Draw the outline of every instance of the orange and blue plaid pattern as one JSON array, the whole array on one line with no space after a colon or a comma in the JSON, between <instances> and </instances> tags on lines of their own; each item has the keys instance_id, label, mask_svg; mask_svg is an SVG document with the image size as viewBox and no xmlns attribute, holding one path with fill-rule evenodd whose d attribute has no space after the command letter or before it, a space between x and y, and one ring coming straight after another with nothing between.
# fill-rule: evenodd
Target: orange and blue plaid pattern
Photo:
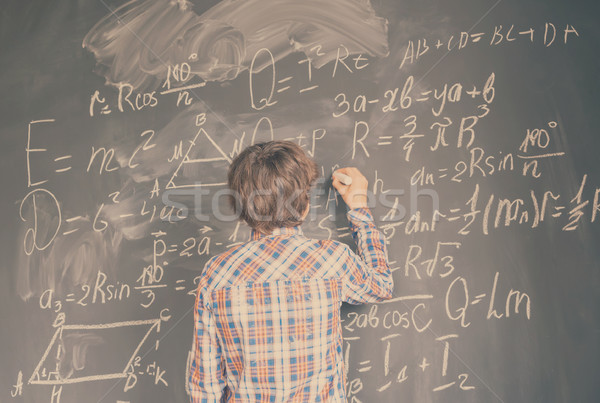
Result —
<instances>
[{"instance_id":1,"label":"orange and blue plaid pattern","mask_svg":"<svg viewBox=\"0 0 600 403\"><path fill-rule=\"evenodd\" d=\"M360 208L348 211L347 215L358 255L345 244L332 240L315 240L304 237L299 227L282 227L265 236L253 230L250 241L209 259L199 283L195 308L195 329L188 386L191 402L346 402L340 307L343 301L354 304L380 301L392 297L393 280L387 261L384 239L376 227L369 209Z\"/></svg>"}]
</instances>

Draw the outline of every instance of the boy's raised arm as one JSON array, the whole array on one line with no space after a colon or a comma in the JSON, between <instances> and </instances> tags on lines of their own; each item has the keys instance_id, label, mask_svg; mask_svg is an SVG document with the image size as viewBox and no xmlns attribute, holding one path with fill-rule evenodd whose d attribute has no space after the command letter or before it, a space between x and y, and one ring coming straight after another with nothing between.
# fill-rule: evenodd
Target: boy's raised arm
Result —
<instances>
[{"instance_id":1,"label":"boy's raised arm","mask_svg":"<svg viewBox=\"0 0 600 403\"><path fill-rule=\"evenodd\" d=\"M344 168L337 171L351 178L350 184L344 184L335 174L333 178L333 185L339 192L350 209L347 214L353 238L357 246L358 256L348 249L346 259L344 263L346 274L344 284L344 301L351 303L378 302L392 297L393 280L387 260L387 256L384 238L376 227L371 213L367 205L367 193L368 183L365 177L355 168Z\"/></svg>"}]
</instances>

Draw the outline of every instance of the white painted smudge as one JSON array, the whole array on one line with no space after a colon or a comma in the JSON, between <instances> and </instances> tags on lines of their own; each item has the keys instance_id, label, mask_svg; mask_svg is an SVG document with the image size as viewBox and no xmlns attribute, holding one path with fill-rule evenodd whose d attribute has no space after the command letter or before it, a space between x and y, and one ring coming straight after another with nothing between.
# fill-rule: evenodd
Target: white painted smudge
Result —
<instances>
[{"instance_id":1,"label":"white painted smudge","mask_svg":"<svg viewBox=\"0 0 600 403\"><path fill-rule=\"evenodd\" d=\"M86 35L82 45L96 55L98 71L111 86L125 81L138 89L157 88L167 75L169 65L185 62L189 63L193 74L205 81L225 81L233 79L249 67L255 54L262 48L269 48L277 62L294 51L309 53L313 64L317 69L335 59L341 44L351 55L360 53L380 57L388 55L387 21L377 16L368 0L330 0L326 2L314 0L250 0L244 1L224 0L200 15L196 14L187 2L174 2L163 0L134 0L118 8L99 21ZM255 62L254 70L259 71L269 65L267 58Z\"/></svg>"},{"instance_id":2,"label":"white painted smudge","mask_svg":"<svg viewBox=\"0 0 600 403\"><path fill-rule=\"evenodd\" d=\"M45 290L52 289L56 295L63 296L82 284L89 284L95 280L98 272L113 273L115 268L120 244L123 237L121 233L108 228L102 233L91 229L79 229L76 233L56 237L47 248L28 255L23 249L19 250L17 261L18 272L17 281L17 294L25 300L33 296L40 296ZM44 209L43 203L45 199L38 199L36 207L37 215L37 230L43 232L45 228L51 227L57 216L45 215L38 213ZM22 227L18 239L24 239L27 228ZM89 220L85 220L88 227L92 227ZM32 211L25 214L31 215Z\"/></svg>"},{"instance_id":3,"label":"white painted smudge","mask_svg":"<svg viewBox=\"0 0 600 403\"><path fill-rule=\"evenodd\" d=\"M89 333L69 333L60 338L59 356L57 358L57 368L61 379L68 379L78 372L82 371L86 368L88 351L89 348L104 343L103 339L99 336Z\"/></svg>"}]
</instances>

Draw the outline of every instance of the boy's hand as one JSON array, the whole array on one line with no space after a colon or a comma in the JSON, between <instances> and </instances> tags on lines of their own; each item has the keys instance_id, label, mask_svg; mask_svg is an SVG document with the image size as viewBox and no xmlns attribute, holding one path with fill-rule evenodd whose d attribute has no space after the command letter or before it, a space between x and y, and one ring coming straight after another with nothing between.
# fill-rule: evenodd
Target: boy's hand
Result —
<instances>
[{"instance_id":1,"label":"boy's hand","mask_svg":"<svg viewBox=\"0 0 600 403\"><path fill-rule=\"evenodd\" d=\"M334 174L332 184L335 189L339 192L343 199L350 209L361 208L368 208L367 201L368 181L357 168L351 167L346 167L335 171L349 176L352 180L351 185L344 185Z\"/></svg>"}]
</instances>

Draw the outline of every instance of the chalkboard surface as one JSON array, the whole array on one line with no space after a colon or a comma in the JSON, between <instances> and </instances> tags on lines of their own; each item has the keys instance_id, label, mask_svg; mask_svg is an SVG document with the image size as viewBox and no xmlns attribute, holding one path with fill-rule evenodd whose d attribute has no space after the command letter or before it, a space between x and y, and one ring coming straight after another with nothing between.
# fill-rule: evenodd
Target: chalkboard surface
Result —
<instances>
[{"instance_id":1,"label":"chalkboard surface","mask_svg":"<svg viewBox=\"0 0 600 403\"><path fill-rule=\"evenodd\" d=\"M598 3L592 1L434 0L222 1L5 1L0 18L0 132L0 215L1 402L186 402L186 363L192 340L194 288L206 260L248 238L248 227L233 220L223 197L229 161L247 144L272 139L297 141L319 164L323 178L313 189L312 210L302 229L309 237L337 239L350 244L344 205L331 189L330 174L338 166L358 166L370 181L375 219L386 237L395 282L394 299L377 305L343 306L344 351L348 372L347 395L350 402L596 402L600 397L600 184L598 115L600 108Z\"/></svg>"}]
</instances>

